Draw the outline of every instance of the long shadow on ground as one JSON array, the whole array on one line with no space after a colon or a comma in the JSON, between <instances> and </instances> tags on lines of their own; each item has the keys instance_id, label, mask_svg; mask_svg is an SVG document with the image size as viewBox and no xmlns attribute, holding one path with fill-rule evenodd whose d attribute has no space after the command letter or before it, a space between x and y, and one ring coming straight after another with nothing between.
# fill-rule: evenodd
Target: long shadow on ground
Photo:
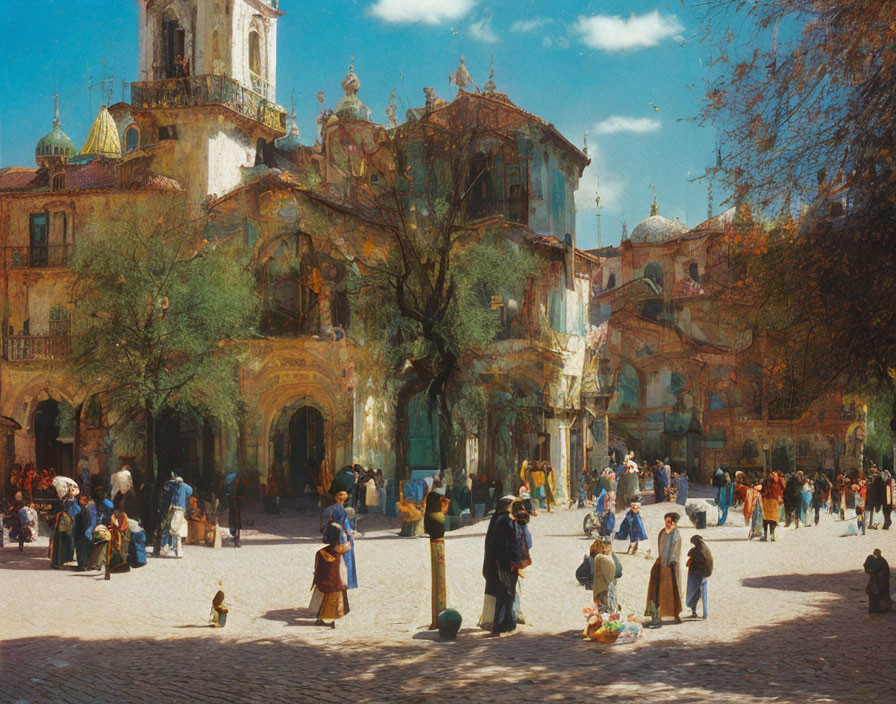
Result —
<instances>
[{"instance_id":1,"label":"long shadow on ground","mask_svg":"<svg viewBox=\"0 0 896 704\"><path fill-rule=\"evenodd\" d=\"M896 656L889 646L857 654L858 643L889 643L896 622L893 615L869 616L863 592L864 576L856 571L836 574L782 575L744 580L743 587L769 590L769 612L773 614L776 591L825 592L810 616L753 628L737 641L693 646L675 640L680 627L666 626L652 640L627 647L585 643L576 632L545 636L521 632L494 640L467 629L450 648L417 637L400 644L346 642L344 633L351 632L351 617L337 623L336 630L314 629L313 644L303 640L313 629L290 628L285 640L232 641L233 632L211 630L199 637L157 640L84 641L68 635L1 642L0 701L15 701L76 701L88 691L92 702L155 702L171 699L233 702L352 702L356 704L447 702L559 701L574 702L754 702L775 696L778 703L881 701L880 694L896 687ZM310 619L302 609L268 612L262 617L282 621L287 626L304 626ZM736 613L737 603L712 604L711 618L723 619ZM52 664L60 659L78 666L70 669Z\"/></svg>"}]
</instances>

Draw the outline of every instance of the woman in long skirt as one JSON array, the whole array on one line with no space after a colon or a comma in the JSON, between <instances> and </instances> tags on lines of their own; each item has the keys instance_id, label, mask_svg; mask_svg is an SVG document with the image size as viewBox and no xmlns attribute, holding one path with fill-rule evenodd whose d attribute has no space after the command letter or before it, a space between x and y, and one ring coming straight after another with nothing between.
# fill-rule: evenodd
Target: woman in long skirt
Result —
<instances>
[{"instance_id":1,"label":"woman in long skirt","mask_svg":"<svg viewBox=\"0 0 896 704\"><path fill-rule=\"evenodd\" d=\"M335 620L344 617L350 611L347 593L348 585L348 571L343 556L350 548L350 543L343 538L343 526L332 522L325 528L324 539L327 545L316 552L312 590L313 592L309 608L316 618L315 625L335 628Z\"/></svg>"}]
</instances>

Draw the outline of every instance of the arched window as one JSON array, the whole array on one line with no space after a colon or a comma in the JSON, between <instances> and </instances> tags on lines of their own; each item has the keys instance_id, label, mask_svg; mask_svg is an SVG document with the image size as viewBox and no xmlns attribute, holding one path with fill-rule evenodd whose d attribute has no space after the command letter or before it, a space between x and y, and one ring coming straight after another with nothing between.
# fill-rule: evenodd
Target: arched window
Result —
<instances>
[{"instance_id":1,"label":"arched window","mask_svg":"<svg viewBox=\"0 0 896 704\"><path fill-rule=\"evenodd\" d=\"M157 64L161 73L160 78L174 78L189 75L189 58L186 54L186 32L180 23L175 13L169 8L162 17L161 24L162 41L160 42L161 56Z\"/></svg>"},{"instance_id":2,"label":"arched window","mask_svg":"<svg viewBox=\"0 0 896 704\"><path fill-rule=\"evenodd\" d=\"M136 126L132 125L125 132L125 152L128 153L135 151L139 148L139 131Z\"/></svg>"},{"instance_id":3,"label":"arched window","mask_svg":"<svg viewBox=\"0 0 896 704\"><path fill-rule=\"evenodd\" d=\"M52 177L51 190L56 191L65 190L65 173L57 173Z\"/></svg>"},{"instance_id":4,"label":"arched window","mask_svg":"<svg viewBox=\"0 0 896 704\"><path fill-rule=\"evenodd\" d=\"M249 35L249 70L257 76L261 78L262 72L261 41L259 32L254 28Z\"/></svg>"},{"instance_id":5,"label":"arched window","mask_svg":"<svg viewBox=\"0 0 896 704\"><path fill-rule=\"evenodd\" d=\"M691 279L695 282L700 283L699 265L695 262L691 262L688 269L688 274Z\"/></svg>"},{"instance_id":6,"label":"arched window","mask_svg":"<svg viewBox=\"0 0 896 704\"><path fill-rule=\"evenodd\" d=\"M607 281L606 288L608 291L616 287L616 278L615 273L610 273Z\"/></svg>"},{"instance_id":7,"label":"arched window","mask_svg":"<svg viewBox=\"0 0 896 704\"><path fill-rule=\"evenodd\" d=\"M652 262L647 264L644 270L644 278L650 279L661 291L663 288L663 269L660 263Z\"/></svg>"}]
</instances>

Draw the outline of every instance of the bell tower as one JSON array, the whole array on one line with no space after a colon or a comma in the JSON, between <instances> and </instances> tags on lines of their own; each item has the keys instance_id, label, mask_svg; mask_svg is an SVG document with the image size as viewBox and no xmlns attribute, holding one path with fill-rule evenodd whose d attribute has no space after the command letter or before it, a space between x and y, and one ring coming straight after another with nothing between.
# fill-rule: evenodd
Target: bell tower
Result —
<instances>
[{"instance_id":1,"label":"bell tower","mask_svg":"<svg viewBox=\"0 0 896 704\"><path fill-rule=\"evenodd\" d=\"M171 79L188 75L220 75L227 76L271 101L275 100L276 76L277 20L283 14L278 8L280 0L140 0L139 81Z\"/></svg>"},{"instance_id":2,"label":"bell tower","mask_svg":"<svg viewBox=\"0 0 896 704\"><path fill-rule=\"evenodd\" d=\"M155 162L196 196L222 195L240 183L240 168L254 166L265 145L286 133L286 111L275 102L277 21L282 15L278 0L139 0L139 81L131 85L132 114L141 125L141 144L163 145L172 155L156 154Z\"/></svg>"}]
</instances>

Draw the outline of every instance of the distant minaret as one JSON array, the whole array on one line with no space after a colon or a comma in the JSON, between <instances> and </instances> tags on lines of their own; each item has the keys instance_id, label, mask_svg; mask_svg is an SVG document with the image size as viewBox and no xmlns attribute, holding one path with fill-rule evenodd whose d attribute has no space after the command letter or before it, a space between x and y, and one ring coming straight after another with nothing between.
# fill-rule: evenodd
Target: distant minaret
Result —
<instances>
[{"instance_id":1,"label":"distant minaret","mask_svg":"<svg viewBox=\"0 0 896 704\"><path fill-rule=\"evenodd\" d=\"M707 191L708 200L707 219L711 219L713 216L714 205L713 202L713 181L711 177L710 179Z\"/></svg>"},{"instance_id":2,"label":"distant minaret","mask_svg":"<svg viewBox=\"0 0 896 704\"><path fill-rule=\"evenodd\" d=\"M658 215L658 205L657 200L656 189L655 185L651 183L649 187L653 192L653 199L650 212L651 217Z\"/></svg>"},{"instance_id":3,"label":"distant minaret","mask_svg":"<svg viewBox=\"0 0 896 704\"><path fill-rule=\"evenodd\" d=\"M598 247L602 249L601 215L600 208L600 199L599 192L595 192L596 213L597 225ZM598 181L598 188L599 186L599 179Z\"/></svg>"}]
</instances>

